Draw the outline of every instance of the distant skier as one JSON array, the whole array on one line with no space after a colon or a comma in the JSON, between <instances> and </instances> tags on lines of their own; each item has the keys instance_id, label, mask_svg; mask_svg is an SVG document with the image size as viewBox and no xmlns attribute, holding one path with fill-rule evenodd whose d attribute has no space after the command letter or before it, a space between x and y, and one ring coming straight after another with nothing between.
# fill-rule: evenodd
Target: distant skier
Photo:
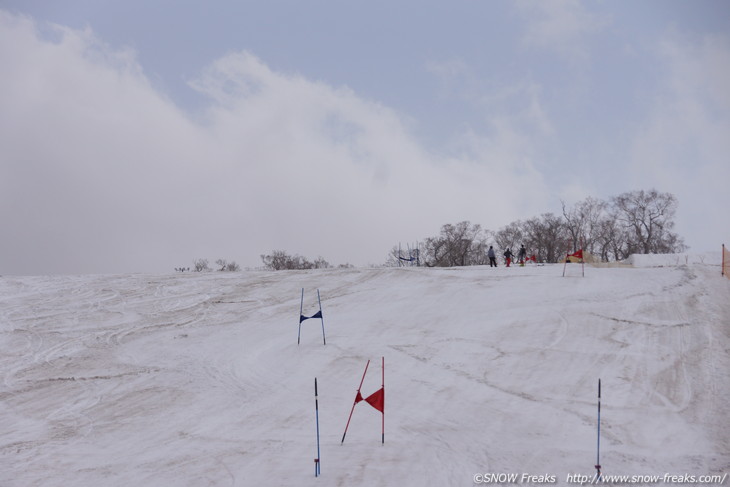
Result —
<instances>
[{"instance_id":1,"label":"distant skier","mask_svg":"<svg viewBox=\"0 0 730 487\"><path fill-rule=\"evenodd\" d=\"M526 257L526 250L523 244L521 247L518 252L518 261L520 265L520 266L524 266Z\"/></svg>"},{"instance_id":2,"label":"distant skier","mask_svg":"<svg viewBox=\"0 0 730 487\"><path fill-rule=\"evenodd\" d=\"M505 260L506 264L506 267L510 267L511 262L514 255L509 248L507 248L503 255L504 255Z\"/></svg>"},{"instance_id":3,"label":"distant skier","mask_svg":"<svg viewBox=\"0 0 730 487\"><path fill-rule=\"evenodd\" d=\"M491 247L490 245L488 252L487 253L489 260L490 267L498 267L496 260L496 255L492 245Z\"/></svg>"}]
</instances>

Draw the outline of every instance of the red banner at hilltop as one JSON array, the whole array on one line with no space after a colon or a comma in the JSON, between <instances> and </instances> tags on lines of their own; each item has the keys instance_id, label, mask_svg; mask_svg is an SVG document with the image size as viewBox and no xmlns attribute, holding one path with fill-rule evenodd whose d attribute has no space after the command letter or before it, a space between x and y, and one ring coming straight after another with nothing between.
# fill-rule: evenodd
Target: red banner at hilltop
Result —
<instances>
[{"instance_id":1,"label":"red banner at hilltop","mask_svg":"<svg viewBox=\"0 0 730 487\"><path fill-rule=\"evenodd\" d=\"M568 257L575 257L581 259L583 259L583 249L580 249L572 254L568 254Z\"/></svg>"},{"instance_id":2,"label":"red banner at hilltop","mask_svg":"<svg viewBox=\"0 0 730 487\"><path fill-rule=\"evenodd\" d=\"M584 254L582 248L575 252L567 254L564 260L563 277L565 277L566 267L567 267L567 263L572 262L576 261L570 259L577 259L581 266L581 274L585 277L584 270Z\"/></svg>"}]
</instances>

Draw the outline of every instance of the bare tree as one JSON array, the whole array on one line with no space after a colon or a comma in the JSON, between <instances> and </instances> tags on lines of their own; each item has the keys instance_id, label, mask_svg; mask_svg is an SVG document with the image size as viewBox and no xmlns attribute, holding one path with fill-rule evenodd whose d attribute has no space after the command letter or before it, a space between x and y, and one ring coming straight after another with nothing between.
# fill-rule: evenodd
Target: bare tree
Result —
<instances>
[{"instance_id":1,"label":"bare tree","mask_svg":"<svg viewBox=\"0 0 730 487\"><path fill-rule=\"evenodd\" d=\"M396 267L404 265L412 265L421 266L421 246L417 244L412 247L409 245L403 248L399 245L392 247L388 255L384 264L387 267Z\"/></svg>"},{"instance_id":2,"label":"bare tree","mask_svg":"<svg viewBox=\"0 0 730 487\"><path fill-rule=\"evenodd\" d=\"M221 267L217 270L222 272L225 271L232 272L240 270L240 266L234 261L229 262L225 259L217 259L216 264Z\"/></svg>"},{"instance_id":3,"label":"bare tree","mask_svg":"<svg viewBox=\"0 0 730 487\"><path fill-rule=\"evenodd\" d=\"M296 267L292 267L292 257L284 251L280 250L274 250L271 254L267 255L261 255L261 258L265 266L266 267L271 270L278 270L291 269Z\"/></svg>"},{"instance_id":4,"label":"bare tree","mask_svg":"<svg viewBox=\"0 0 730 487\"><path fill-rule=\"evenodd\" d=\"M320 256L316 258L312 264L312 268L317 269L325 269L330 268L332 267L329 262L324 259L324 258Z\"/></svg>"},{"instance_id":5,"label":"bare tree","mask_svg":"<svg viewBox=\"0 0 730 487\"><path fill-rule=\"evenodd\" d=\"M600 256L601 261L608 262L614 260L622 260L628 257L628 235L626 231L619 226L615 215L609 214L600 221L596 239L593 246L591 253Z\"/></svg>"},{"instance_id":6,"label":"bare tree","mask_svg":"<svg viewBox=\"0 0 730 487\"><path fill-rule=\"evenodd\" d=\"M271 270L289 270L318 269L331 268L332 266L321 256L314 260L313 262L299 255L291 255L284 251L280 250L276 250L267 255L263 254L260 256L265 267Z\"/></svg>"},{"instance_id":7,"label":"bare tree","mask_svg":"<svg viewBox=\"0 0 730 487\"><path fill-rule=\"evenodd\" d=\"M572 250L575 251L581 248L595 254L594 244L600 238L599 233L603 227L603 221L606 217L607 204L603 201L589 197L578 203L571 209L566 209L566 203L561 200L563 213L566 223L566 229L570 233L572 241Z\"/></svg>"},{"instance_id":8,"label":"bare tree","mask_svg":"<svg viewBox=\"0 0 730 487\"><path fill-rule=\"evenodd\" d=\"M439 236L426 239L423 253L424 260L428 266L448 267L484 264L486 260L486 235L479 224L472 225L469 221L463 221L456 224L446 224L442 226Z\"/></svg>"},{"instance_id":9,"label":"bare tree","mask_svg":"<svg viewBox=\"0 0 730 487\"><path fill-rule=\"evenodd\" d=\"M566 243L569 239L569 233L564 223L560 217L552 213L545 213L539 217L533 218L526 221L523 225L523 232L525 245L529 255L535 255L539 262L556 263L560 257L563 257L566 249Z\"/></svg>"},{"instance_id":10,"label":"bare tree","mask_svg":"<svg viewBox=\"0 0 730 487\"><path fill-rule=\"evenodd\" d=\"M388 254L384 265L387 267L397 267L400 265L400 261L401 255L400 250L398 246L393 246Z\"/></svg>"},{"instance_id":11,"label":"bare tree","mask_svg":"<svg viewBox=\"0 0 730 487\"><path fill-rule=\"evenodd\" d=\"M194 259L194 264L193 269L197 272L209 271L210 270L207 259L196 259L195 261Z\"/></svg>"},{"instance_id":12,"label":"bare tree","mask_svg":"<svg viewBox=\"0 0 730 487\"><path fill-rule=\"evenodd\" d=\"M524 242L524 234L522 221L517 221L513 222L499 230L495 235L495 241L500 250L505 250L508 248L514 251L517 248Z\"/></svg>"},{"instance_id":13,"label":"bare tree","mask_svg":"<svg viewBox=\"0 0 730 487\"><path fill-rule=\"evenodd\" d=\"M678 204L675 196L669 193L660 193L653 189L649 191L644 190L628 192L612 198L611 202L619 225L628 231L630 238L627 251L631 253L638 252L646 254L655 253L667 253L680 252L688 249L682 239L671 231L674 226L674 218Z\"/></svg>"}]
</instances>

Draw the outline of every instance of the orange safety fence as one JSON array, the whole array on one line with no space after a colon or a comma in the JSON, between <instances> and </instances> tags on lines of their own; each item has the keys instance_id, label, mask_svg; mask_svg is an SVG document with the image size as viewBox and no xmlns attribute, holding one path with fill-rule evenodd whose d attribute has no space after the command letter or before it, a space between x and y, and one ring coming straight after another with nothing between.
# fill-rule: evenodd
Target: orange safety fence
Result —
<instances>
[{"instance_id":1,"label":"orange safety fence","mask_svg":"<svg viewBox=\"0 0 730 487\"><path fill-rule=\"evenodd\" d=\"M730 278L730 250L729 252L723 243L722 248L722 274L726 277Z\"/></svg>"}]
</instances>

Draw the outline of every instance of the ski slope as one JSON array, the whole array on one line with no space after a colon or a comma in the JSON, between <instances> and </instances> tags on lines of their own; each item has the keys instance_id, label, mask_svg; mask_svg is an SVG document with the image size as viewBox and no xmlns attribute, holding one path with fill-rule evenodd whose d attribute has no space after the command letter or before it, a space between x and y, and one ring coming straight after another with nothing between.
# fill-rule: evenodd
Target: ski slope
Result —
<instances>
[{"instance_id":1,"label":"ski slope","mask_svg":"<svg viewBox=\"0 0 730 487\"><path fill-rule=\"evenodd\" d=\"M601 462L604 474L730 474L730 280L720 276L719 253L696 256L634 256L632 268L586 268L582 278L579 265L557 265L510 267L332 269L328 270L154 275L0 276L0 486L439 486L475 485L475 474L512 473L553 476L556 485L566 485L569 474L595 474L597 380L602 379ZM340 442L366 362L372 360L361 391L365 397L381 386L381 356L385 361L385 444L381 444L381 414L364 402L356 405L344 445ZM316 448L313 380L318 379L321 444L321 477L313 476ZM309 317L318 310L316 289L320 289L327 343L323 346L320 320L304 320L297 346L301 289L305 288L303 313Z\"/></svg>"}]
</instances>

